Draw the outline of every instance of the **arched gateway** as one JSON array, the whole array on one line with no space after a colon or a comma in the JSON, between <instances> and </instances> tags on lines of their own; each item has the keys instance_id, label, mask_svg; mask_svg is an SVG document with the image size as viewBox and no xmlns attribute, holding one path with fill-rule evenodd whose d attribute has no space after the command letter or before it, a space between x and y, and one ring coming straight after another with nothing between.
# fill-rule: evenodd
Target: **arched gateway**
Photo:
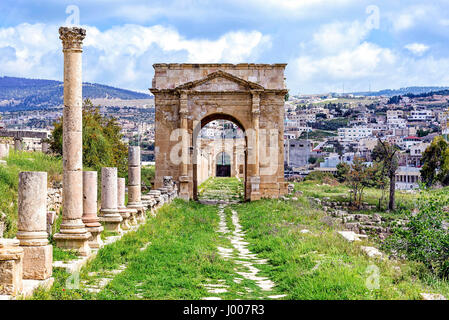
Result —
<instances>
[{"instance_id":1,"label":"arched gateway","mask_svg":"<svg viewBox=\"0 0 449 320\"><path fill-rule=\"evenodd\" d=\"M154 64L155 74L150 91L155 95L155 145L156 165L155 188L163 187L163 176L172 176L175 181L179 182L180 197L186 199L195 199L197 186L196 175L196 142L199 130L210 121L221 119L232 121L245 132L246 147L245 154L245 200L257 200L263 197L277 198L287 192L283 168L284 162L283 137L284 101L287 90L284 83L285 64Z\"/></svg>"}]
</instances>

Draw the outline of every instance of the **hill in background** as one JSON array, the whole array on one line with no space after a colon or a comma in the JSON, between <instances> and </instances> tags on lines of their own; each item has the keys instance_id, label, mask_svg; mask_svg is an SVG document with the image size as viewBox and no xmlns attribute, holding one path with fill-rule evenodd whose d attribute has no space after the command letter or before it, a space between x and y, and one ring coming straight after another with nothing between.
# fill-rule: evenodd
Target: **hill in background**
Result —
<instances>
[{"instance_id":1,"label":"hill in background","mask_svg":"<svg viewBox=\"0 0 449 320\"><path fill-rule=\"evenodd\" d=\"M0 77L0 111L8 111L31 110L52 108L63 105L63 82L59 81L38 79L33 79L10 77ZM94 83L83 83L83 99L87 98L94 99L118 99L125 100L148 99L152 99L152 95L137 92Z\"/></svg>"},{"instance_id":2,"label":"hill in background","mask_svg":"<svg viewBox=\"0 0 449 320\"><path fill-rule=\"evenodd\" d=\"M397 89L386 89L378 91L372 92L353 92L352 94L356 95L369 96L390 96L388 97L399 95L413 94L417 95L422 94L449 89L449 87L428 86L422 87L416 86L412 86L414 87L409 87Z\"/></svg>"}]
</instances>

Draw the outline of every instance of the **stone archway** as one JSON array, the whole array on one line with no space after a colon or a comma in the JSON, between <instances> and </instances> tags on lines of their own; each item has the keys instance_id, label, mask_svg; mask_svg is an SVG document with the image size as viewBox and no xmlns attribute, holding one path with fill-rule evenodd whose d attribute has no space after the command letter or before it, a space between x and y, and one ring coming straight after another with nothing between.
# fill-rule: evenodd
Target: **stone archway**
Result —
<instances>
[{"instance_id":1,"label":"stone archway","mask_svg":"<svg viewBox=\"0 0 449 320\"><path fill-rule=\"evenodd\" d=\"M164 176L172 176L179 184L180 196L186 200L195 198L195 181L194 176L196 135L204 124L215 119L223 119L232 121L242 128L245 133L246 149L245 200L255 200L265 197L277 198L287 192L283 169L283 136L284 98L287 91L284 82L284 72L286 64L153 64L155 71L151 91L155 95L156 121L155 126L156 132L155 143L156 165L155 188L162 186Z\"/></svg>"}]
</instances>

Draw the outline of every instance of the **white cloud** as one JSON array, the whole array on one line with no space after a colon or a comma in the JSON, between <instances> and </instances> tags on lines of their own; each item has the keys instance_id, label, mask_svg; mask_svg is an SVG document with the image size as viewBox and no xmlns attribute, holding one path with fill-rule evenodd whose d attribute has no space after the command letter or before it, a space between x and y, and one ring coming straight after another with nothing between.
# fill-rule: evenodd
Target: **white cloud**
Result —
<instances>
[{"instance_id":1,"label":"white cloud","mask_svg":"<svg viewBox=\"0 0 449 320\"><path fill-rule=\"evenodd\" d=\"M449 83L449 75L446 71L449 67L449 58L443 57L435 57L429 54L423 55L429 51L429 46L423 43L417 42L406 44L405 48L414 54L407 54L400 48L387 48L369 41L369 30L364 29L360 23L356 21L351 23L336 22L324 25L317 30L311 37L310 41L302 42L299 47L301 51L295 58L291 60L287 69L287 84L292 88L298 88L303 93L330 92L341 92L344 83L346 93L352 91L367 91L370 83L373 90L388 88L394 88L417 85L443 85Z\"/></svg>"},{"instance_id":2,"label":"white cloud","mask_svg":"<svg viewBox=\"0 0 449 320\"><path fill-rule=\"evenodd\" d=\"M322 25L317 32L313 34L313 38L312 45L317 47L321 50L327 52L338 52L346 48L351 48L359 44L361 40L365 38L369 31L364 24L359 23L357 20L351 23L343 22L335 22L328 24Z\"/></svg>"},{"instance_id":3,"label":"white cloud","mask_svg":"<svg viewBox=\"0 0 449 320\"><path fill-rule=\"evenodd\" d=\"M24 75L30 77L34 77L43 77L53 75L56 69L53 65L43 65L43 61L50 59L56 55L59 48L58 43L54 40L52 35L57 35L57 28L43 24L36 24L32 25L24 22L16 27L0 28L0 49L9 48L11 53L7 58L3 57L0 67L0 72L5 74L18 75Z\"/></svg>"},{"instance_id":4,"label":"white cloud","mask_svg":"<svg viewBox=\"0 0 449 320\"><path fill-rule=\"evenodd\" d=\"M142 89L149 85L153 73L152 64L156 62L226 62L233 63L253 61L260 51L270 47L271 43L271 38L257 31L234 31L225 33L217 39L189 39L181 36L176 29L158 25L147 27L136 25L123 25L100 31L96 27L86 26L87 35L84 41L83 68L85 81L104 83L131 89ZM58 35L57 27L43 24L21 24L15 27L7 28L0 28L0 50L8 50L8 55L4 55L0 60L0 74L4 74L29 77L58 79L62 78L62 61L61 42Z\"/></svg>"},{"instance_id":5,"label":"white cloud","mask_svg":"<svg viewBox=\"0 0 449 320\"><path fill-rule=\"evenodd\" d=\"M392 22L394 31L399 32L404 31L413 27L423 20L425 20L432 16L437 14L437 10L433 6L427 5L414 5L416 6L411 6L405 9L399 13L389 13L390 19Z\"/></svg>"},{"instance_id":6,"label":"white cloud","mask_svg":"<svg viewBox=\"0 0 449 320\"><path fill-rule=\"evenodd\" d=\"M405 45L405 48L412 52L414 54L420 56L424 54L429 48L430 47L426 45L421 43L413 43Z\"/></svg>"},{"instance_id":7,"label":"white cloud","mask_svg":"<svg viewBox=\"0 0 449 320\"><path fill-rule=\"evenodd\" d=\"M306 56L299 57L295 62L298 68L299 76L304 79L316 79L320 77L327 81L332 80L336 81L349 80L354 80L375 75L381 73L386 65L391 65L395 62L396 58L393 52L389 49L382 48L372 43L364 42L353 48L343 50L335 55L327 55L322 57Z\"/></svg>"},{"instance_id":8,"label":"white cloud","mask_svg":"<svg viewBox=\"0 0 449 320\"><path fill-rule=\"evenodd\" d=\"M264 1L258 0L248 0L247 2L251 3L260 7L267 7L271 9L294 10L302 10L308 8L328 6L338 6L358 2L354 0L262 0Z\"/></svg>"}]
</instances>

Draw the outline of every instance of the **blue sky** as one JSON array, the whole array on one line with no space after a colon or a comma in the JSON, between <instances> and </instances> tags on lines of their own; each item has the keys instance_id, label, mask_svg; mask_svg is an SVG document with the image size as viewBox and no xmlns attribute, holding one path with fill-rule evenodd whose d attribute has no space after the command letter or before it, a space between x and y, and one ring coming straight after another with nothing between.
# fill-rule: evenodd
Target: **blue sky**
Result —
<instances>
[{"instance_id":1,"label":"blue sky","mask_svg":"<svg viewBox=\"0 0 449 320\"><path fill-rule=\"evenodd\" d=\"M172 1L106 0L77 1L49 0L32 1L2 0L0 4L0 75L62 80L62 52L57 30L59 26L67 24L66 6L74 5L79 8L80 25L87 29L83 58L83 80L145 92L150 87L153 74L152 64L159 62L220 62L289 63L286 70L287 84L292 94L306 93L342 92L344 86L345 92L374 90L419 85L449 86L449 0L431 1L295 0L231 0L227 1L185 0Z\"/></svg>"}]
</instances>

